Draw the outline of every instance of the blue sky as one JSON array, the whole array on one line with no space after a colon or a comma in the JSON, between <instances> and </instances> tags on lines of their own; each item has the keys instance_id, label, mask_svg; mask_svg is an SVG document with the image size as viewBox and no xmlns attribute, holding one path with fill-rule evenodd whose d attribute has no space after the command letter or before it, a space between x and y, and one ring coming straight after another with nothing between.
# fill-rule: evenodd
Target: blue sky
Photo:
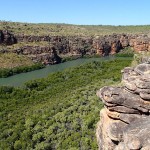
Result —
<instances>
[{"instance_id":1,"label":"blue sky","mask_svg":"<svg viewBox=\"0 0 150 150\"><path fill-rule=\"evenodd\" d=\"M150 24L150 0L0 0L0 20L13 21L21 22L42 23L65 23L73 24L106 25L139 25Z\"/></svg>"}]
</instances>

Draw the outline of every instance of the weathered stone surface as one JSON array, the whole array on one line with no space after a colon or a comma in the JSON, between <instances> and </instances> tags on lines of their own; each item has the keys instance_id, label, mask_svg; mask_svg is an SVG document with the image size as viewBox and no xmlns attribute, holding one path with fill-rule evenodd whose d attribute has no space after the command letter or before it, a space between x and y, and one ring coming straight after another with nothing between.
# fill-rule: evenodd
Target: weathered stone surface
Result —
<instances>
[{"instance_id":1,"label":"weathered stone surface","mask_svg":"<svg viewBox=\"0 0 150 150\"><path fill-rule=\"evenodd\" d=\"M123 106L121 106L117 105L113 107L106 107L111 111L113 111L123 113L133 114L137 114L140 112L136 109L134 109Z\"/></svg>"},{"instance_id":2,"label":"weathered stone surface","mask_svg":"<svg viewBox=\"0 0 150 150\"><path fill-rule=\"evenodd\" d=\"M140 92L140 97L145 100L148 100L149 102L150 98L150 93L142 92Z\"/></svg>"},{"instance_id":3,"label":"weathered stone surface","mask_svg":"<svg viewBox=\"0 0 150 150\"><path fill-rule=\"evenodd\" d=\"M123 138L122 136L123 142L119 143L118 147L117 145L115 149L116 150L122 150L122 148L124 148L123 150L129 150L131 149L136 150L149 148L150 150L150 118L148 115L148 117L140 119L138 119L133 122L126 127L123 132Z\"/></svg>"},{"instance_id":4,"label":"weathered stone surface","mask_svg":"<svg viewBox=\"0 0 150 150\"><path fill-rule=\"evenodd\" d=\"M5 31L0 30L0 44L11 45L16 43L17 41L18 40L14 37L15 36L7 31L8 30Z\"/></svg>"},{"instance_id":5,"label":"weathered stone surface","mask_svg":"<svg viewBox=\"0 0 150 150\"><path fill-rule=\"evenodd\" d=\"M112 119L111 119L107 116L106 111L105 109L102 109L100 113L100 116L101 120L102 121L98 122L98 126L97 131L96 133L98 138L97 139L99 147L99 149L104 149L106 144L107 146L108 144L107 148L110 150L113 150L113 148L115 145L109 136L111 136L110 133L107 133L109 126L112 122ZM105 122L105 124L101 123L104 122Z\"/></svg>"},{"instance_id":6,"label":"weathered stone surface","mask_svg":"<svg viewBox=\"0 0 150 150\"><path fill-rule=\"evenodd\" d=\"M150 111L150 63L145 62L145 63L139 65L134 68L126 67L122 72L123 74L122 79L125 86L121 87L103 87L97 92L97 96L99 96L104 103L104 109L101 111L100 116L101 120L97 126L97 130L96 134L99 147L99 150L141 150L150 149L150 115L149 117Z\"/></svg>"},{"instance_id":7,"label":"weathered stone surface","mask_svg":"<svg viewBox=\"0 0 150 150\"><path fill-rule=\"evenodd\" d=\"M43 41L47 43L47 46L42 45L34 46L36 45L30 46L22 46L13 49L13 52L19 54L28 55L35 61L40 61L44 63L47 62L49 64L53 64L49 62L54 63L51 58L52 47L54 47L58 56L62 58L68 56L73 56L82 57L85 55L93 55L97 54L101 56L105 56L114 54L118 52L122 49L128 47L128 46L139 52L144 51L150 51L150 39L147 35L143 35L115 34L102 36L92 37L88 37L66 36L49 36L27 35L14 35L10 33L7 31L0 31L0 44L5 44L6 46L9 45L22 42L26 43L26 42L30 43L43 42ZM45 60L45 57L40 56L46 54L44 53L48 54L45 56L48 57L49 61ZM4 49L3 52L7 52L7 46L5 51Z\"/></svg>"}]
</instances>

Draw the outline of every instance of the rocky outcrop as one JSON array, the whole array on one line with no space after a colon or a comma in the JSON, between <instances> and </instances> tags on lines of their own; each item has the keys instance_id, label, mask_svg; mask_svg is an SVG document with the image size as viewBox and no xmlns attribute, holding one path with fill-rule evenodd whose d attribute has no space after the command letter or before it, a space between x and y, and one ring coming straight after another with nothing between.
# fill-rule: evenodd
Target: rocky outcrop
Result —
<instances>
[{"instance_id":1,"label":"rocky outcrop","mask_svg":"<svg viewBox=\"0 0 150 150\"><path fill-rule=\"evenodd\" d=\"M144 50L149 51L150 51L150 39L148 35L135 35L131 37L129 41L129 46L133 47L134 50L138 52L141 51L146 51Z\"/></svg>"},{"instance_id":2,"label":"rocky outcrop","mask_svg":"<svg viewBox=\"0 0 150 150\"><path fill-rule=\"evenodd\" d=\"M129 46L133 48L136 51L150 51L150 38L146 35L136 35L115 34L111 35L92 37L87 37L65 36L35 36L17 35L15 36L18 42L36 42L45 41L49 43L49 45L55 46L55 50L56 49L58 54L78 54L82 55L86 54L91 55L98 54L104 56L111 54L114 54L118 52L122 49ZM39 47L37 47L37 51L39 51ZM21 48L24 49L26 49L26 47Z\"/></svg>"},{"instance_id":3,"label":"rocky outcrop","mask_svg":"<svg viewBox=\"0 0 150 150\"><path fill-rule=\"evenodd\" d=\"M93 54L106 55L113 54L118 52L123 48L130 46L131 47L136 51L150 51L150 39L148 35L136 35L118 34L114 34L110 35L101 36L93 37L75 37L53 36L31 36L17 35L16 37L19 43L20 42L33 42L46 41L51 45L55 45L55 47L58 51L60 53L65 53L63 54L70 53L81 53L85 52L89 54Z\"/></svg>"},{"instance_id":4,"label":"rocky outcrop","mask_svg":"<svg viewBox=\"0 0 150 150\"><path fill-rule=\"evenodd\" d=\"M0 30L0 44L9 45L11 45L17 43L17 39L15 38L13 34L9 33L7 30L5 31Z\"/></svg>"},{"instance_id":5,"label":"rocky outcrop","mask_svg":"<svg viewBox=\"0 0 150 150\"><path fill-rule=\"evenodd\" d=\"M93 40L93 46L95 50L96 48L96 53L100 55L106 56L110 54L114 54L118 52L122 49L122 46L120 40L120 35L109 35L111 36L97 37ZM126 48L128 46L127 44Z\"/></svg>"},{"instance_id":6,"label":"rocky outcrop","mask_svg":"<svg viewBox=\"0 0 150 150\"><path fill-rule=\"evenodd\" d=\"M7 50L7 45L23 42L23 43L27 43L30 45L23 46L19 45L17 47L10 51L19 54L27 55L27 56L32 58L33 61L40 61L44 63L46 62L50 64L51 65L53 52L55 52L56 57L61 57L76 56L81 57L85 55L96 55L105 56L114 54L118 52L122 49L130 46L131 47L136 51L150 51L150 38L146 35L136 35L116 34L93 37L88 37L66 36L39 36L33 35L29 36L25 35L13 35L7 31L0 31L0 44L5 44L5 48L0 51L2 53L9 52L8 48ZM39 42L43 42L48 44L45 45L41 44L35 45ZM29 43L35 43L33 45L31 44L31 46ZM58 60L57 63L59 62Z\"/></svg>"},{"instance_id":7,"label":"rocky outcrop","mask_svg":"<svg viewBox=\"0 0 150 150\"><path fill-rule=\"evenodd\" d=\"M59 57L55 48L55 47L39 46L26 46L22 47L18 48L20 49L15 49L11 51L18 54L20 54L25 55L29 57L35 62L41 62L46 65L49 64L57 64L61 62L61 58Z\"/></svg>"},{"instance_id":8,"label":"rocky outcrop","mask_svg":"<svg viewBox=\"0 0 150 150\"><path fill-rule=\"evenodd\" d=\"M100 120L97 125L97 129L96 133L99 149L100 150L146 150L150 149L150 61L138 65L135 68L127 67L121 72L123 73L122 80L125 86L119 87L104 87L100 89L96 94L100 97L104 104L104 108L100 111ZM149 58L145 60L150 60Z\"/></svg>"},{"instance_id":9,"label":"rocky outcrop","mask_svg":"<svg viewBox=\"0 0 150 150\"><path fill-rule=\"evenodd\" d=\"M54 36L22 36L18 35L16 37L19 43L20 42L39 42L43 41L48 43L46 44L50 46L47 46L44 48L48 49L54 46L57 51L58 55L62 55L61 54L65 55L69 54L76 55L80 54L81 55L85 53L90 54L95 53L90 49L92 49L92 45L93 41L91 37L75 37ZM40 48L38 45L37 48L36 46L38 52ZM27 51L27 48L22 47L22 49L26 49ZM42 48L45 45L41 45Z\"/></svg>"},{"instance_id":10,"label":"rocky outcrop","mask_svg":"<svg viewBox=\"0 0 150 150\"><path fill-rule=\"evenodd\" d=\"M149 39L148 35L127 35L123 34L119 35L114 34L112 35L107 35L103 37L98 37L93 40L93 46L96 50L96 53L102 55L114 54L118 52L122 49L126 47L132 47L136 52L145 51L150 51L150 37Z\"/></svg>"}]
</instances>

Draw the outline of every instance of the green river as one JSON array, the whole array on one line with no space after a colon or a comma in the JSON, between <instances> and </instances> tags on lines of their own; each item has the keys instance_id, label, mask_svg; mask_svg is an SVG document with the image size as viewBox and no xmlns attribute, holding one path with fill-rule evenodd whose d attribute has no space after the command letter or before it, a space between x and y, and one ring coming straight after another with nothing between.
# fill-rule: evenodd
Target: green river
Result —
<instances>
[{"instance_id":1,"label":"green river","mask_svg":"<svg viewBox=\"0 0 150 150\"><path fill-rule=\"evenodd\" d=\"M30 80L34 80L35 79L47 77L49 73L61 71L67 68L74 67L88 62L97 61L111 60L115 58L113 57L102 57L100 58L82 58L66 62L54 65L51 65L46 67L42 69L37 70L25 73L22 73L5 78L0 78L0 86L5 86L3 85L12 86L21 86L26 82Z\"/></svg>"}]
</instances>

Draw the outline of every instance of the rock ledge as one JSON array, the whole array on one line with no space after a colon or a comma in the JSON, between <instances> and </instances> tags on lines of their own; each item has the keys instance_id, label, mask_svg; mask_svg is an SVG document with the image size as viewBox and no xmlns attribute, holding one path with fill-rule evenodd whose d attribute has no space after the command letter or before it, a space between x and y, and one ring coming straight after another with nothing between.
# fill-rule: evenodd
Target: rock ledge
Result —
<instances>
[{"instance_id":1,"label":"rock ledge","mask_svg":"<svg viewBox=\"0 0 150 150\"><path fill-rule=\"evenodd\" d=\"M134 68L127 67L121 72L123 73L122 80L125 86L119 87L103 87L97 92L97 96L99 96L104 103L104 107L100 113L100 120L97 125L97 129L96 133L99 149L100 150L149 150L150 148L150 91L150 65L149 61L144 63L140 64Z\"/></svg>"}]
</instances>

